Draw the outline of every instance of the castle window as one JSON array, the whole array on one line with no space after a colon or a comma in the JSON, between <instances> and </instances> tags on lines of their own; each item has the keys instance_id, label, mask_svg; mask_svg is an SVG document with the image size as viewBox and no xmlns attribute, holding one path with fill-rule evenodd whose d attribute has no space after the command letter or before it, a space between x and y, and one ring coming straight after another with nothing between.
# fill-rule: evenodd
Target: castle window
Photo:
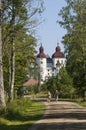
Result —
<instances>
[{"instance_id":1,"label":"castle window","mask_svg":"<svg viewBox=\"0 0 86 130\"><path fill-rule=\"evenodd\" d=\"M42 60L40 63L43 64Z\"/></svg>"},{"instance_id":2,"label":"castle window","mask_svg":"<svg viewBox=\"0 0 86 130\"><path fill-rule=\"evenodd\" d=\"M43 79L40 80L43 81Z\"/></svg>"},{"instance_id":3,"label":"castle window","mask_svg":"<svg viewBox=\"0 0 86 130\"><path fill-rule=\"evenodd\" d=\"M63 60L61 60L62 65L63 64Z\"/></svg>"}]
</instances>

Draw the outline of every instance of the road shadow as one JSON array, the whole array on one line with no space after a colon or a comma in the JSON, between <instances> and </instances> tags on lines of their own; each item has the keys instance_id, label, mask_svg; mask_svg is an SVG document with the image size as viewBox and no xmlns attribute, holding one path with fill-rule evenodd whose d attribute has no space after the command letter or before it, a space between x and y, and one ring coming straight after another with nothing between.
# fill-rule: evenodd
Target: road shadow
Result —
<instances>
[{"instance_id":1,"label":"road shadow","mask_svg":"<svg viewBox=\"0 0 86 130\"><path fill-rule=\"evenodd\" d=\"M44 123L36 124L34 128L35 129L28 129L31 130L86 130L86 122L80 123L66 123L62 122L64 123L60 123L56 122L58 123Z\"/></svg>"},{"instance_id":2,"label":"road shadow","mask_svg":"<svg viewBox=\"0 0 86 130\"><path fill-rule=\"evenodd\" d=\"M68 104L64 102L64 103L62 102L58 103L60 102L55 103L57 102L50 102L52 103L47 104L49 103L46 103L46 112L42 119L43 120L38 121L34 126L35 127L31 127L33 128L28 130L86 130L86 109L79 106L77 104L69 103Z\"/></svg>"}]
</instances>

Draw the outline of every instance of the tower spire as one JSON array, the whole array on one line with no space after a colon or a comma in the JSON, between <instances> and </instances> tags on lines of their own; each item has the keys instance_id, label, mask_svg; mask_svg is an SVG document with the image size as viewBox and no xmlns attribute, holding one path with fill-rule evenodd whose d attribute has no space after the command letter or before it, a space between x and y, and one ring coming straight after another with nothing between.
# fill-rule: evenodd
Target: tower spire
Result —
<instances>
[{"instance_id":1,"label":"tower spire","mask_svg":"<svg viewBox=\"0 0 86 130\"><path fill-rule=\"evenodd\" d=\"M59 46L58 37L57 35L57 46Z\"/></svg>"},{"instance_id":2,"label":"tower spire","mask_svg":"<svg viewBox=\"0 0 86 130\"><path fill-rule=\"evenodd\" d=\"M42 48L42 44L41 42L41 46Z\"/></svg>"},{"instance_id":3,"label":"tower spire","mask_svg":"<svg viewBox=\"0 0 86 130\"><path fill-rule=\"evenodd\" d=\"M57 46L59 46L59 43L57 41Z\"/></svg>"}]
</instances>

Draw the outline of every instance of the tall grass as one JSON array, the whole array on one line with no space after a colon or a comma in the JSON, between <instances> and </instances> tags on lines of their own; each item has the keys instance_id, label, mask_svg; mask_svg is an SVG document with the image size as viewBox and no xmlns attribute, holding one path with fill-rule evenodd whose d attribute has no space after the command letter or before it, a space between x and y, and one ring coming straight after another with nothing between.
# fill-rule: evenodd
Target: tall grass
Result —
<instances>
[{"instance_id":1,"label":"tall grass","mask_svg":"<svg viewBox=\"0 0 86 130\"><path fill-rule=\"evenodd\" d=\"M40 119L40 118L43 114L45 109L44 104L42 102L38 102L32 101L27 98L20 98L22 99L18 99L14 101L14 102L7 105L7 109L3 111L1 109L0 112L0 130L19 130L19 129L23 130L27 130L36 120Z\"/></svg>"}]
</instances>

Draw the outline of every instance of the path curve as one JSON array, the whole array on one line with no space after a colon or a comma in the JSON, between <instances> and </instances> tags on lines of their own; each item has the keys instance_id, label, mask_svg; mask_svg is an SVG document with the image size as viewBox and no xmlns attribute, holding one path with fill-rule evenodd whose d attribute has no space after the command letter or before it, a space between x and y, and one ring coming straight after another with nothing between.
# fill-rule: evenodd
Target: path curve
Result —
<instances>
[{"instance_id":1,"label":"path curve","mask_svg":"<svg viewBox=\"0 0 86 130\"><path fill-rule=\"evenodd\" d=\"M42 119L38 121L30 128L27 130L86 130L86 108L84 108L75 103L62 101L58 101L58 102L53 101L49 103L45 102L46 106L46 110L44 115Z\"/></svg>"}]
</instances>

